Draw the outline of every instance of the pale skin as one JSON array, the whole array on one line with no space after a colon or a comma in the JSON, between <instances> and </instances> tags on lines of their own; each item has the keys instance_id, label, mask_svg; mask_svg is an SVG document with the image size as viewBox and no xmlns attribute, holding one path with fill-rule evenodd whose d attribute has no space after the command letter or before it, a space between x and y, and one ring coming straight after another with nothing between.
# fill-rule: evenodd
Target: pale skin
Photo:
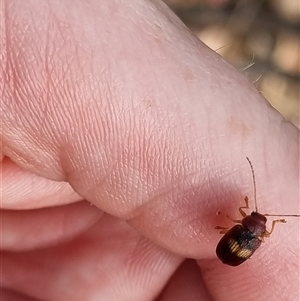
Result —
<instances>
[{"instance_id":1,"label":"pale skin","mask_svg":"<svg viewBox=\"0 0 300 301\"><path fill-rule=\"evenodd\" d=\"M221 236L216 229L217 225L232 226L224 217L215 214L219 210L239 220L238 210L247 194L252 211L252 178L245 156L250 158L256 173L258 207L261 212L299 213L299 131L270 106L250 82L227 62L205 46L159 1L133 0L71 1L1 0L0 57L2 167L1 204L1 284L3 297L25 300L157 300L296 300L299 293L299 218L286 218L287 224L277 224L272 234L249 261L236 268L223 265L216 257L215 248ZM272 225L270 217L266 229Z\"/></svg>"}]
</instances>

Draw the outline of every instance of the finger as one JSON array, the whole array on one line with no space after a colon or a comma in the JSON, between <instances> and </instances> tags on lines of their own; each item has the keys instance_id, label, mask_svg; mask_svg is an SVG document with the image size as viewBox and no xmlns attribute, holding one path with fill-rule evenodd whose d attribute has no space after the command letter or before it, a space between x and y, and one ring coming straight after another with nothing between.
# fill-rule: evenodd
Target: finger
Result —
<instances>
[{"instance_id":1,"label":"finger","mask_svg":"<svg viewBox=\"0 0 300 301\"><path fill-rule=\"evenodd\" d=\"M1 250L20 251L49 247L70 240L75 237L84 232L88 229L100 219L102 213L99 209L87 202L80 202L75 204L58 207L23 211L3 210L0 212L1 222Z\"/></svg>"},{"instance_id":2,"label":"finger","mask_svg":"<svg viewBox=\"0 0 300 301\"><path fill-rule=\"evenodd\" d=\"M26 25L26 35L21 53L16 39L9 44L19 55L11 61L23 70L18 76L27 92L11 93L12 82L6 81L2 128L4 152L20 165L45 177L58 180L68 180L77 192L107 212L124 219L129 219L131 224L154 241L176 253L197 258L215 258L214 249L219 236L214 231L216 210L227 208L230 213L238 207L245 194L249 195L252 190L249 184L251 176L244 156L249 156L255 164L258 194L264 202L259 206L263 209L281 209L284 198L290 200L285 209L296 209L298 202L297 162L298 132L294 127L282 122L282 117L266 104L252 86L242 77L215 54L208 50L186 31L184 27L157 3L149 10L143 2L131 2L130 6L123 3L118 4L118 14L114 14L115 8L100 3L91 9L80 3L72 6L72 14L62 2L62 8L58 10L51 6L51 16L47 15L47 10L39 9L34 20L25 20L31 15L21 12L8 14L19 18L12 28L20 26L14 36L14 40ZM52 22L55 39L47 35L49 28L42 28L33 23L40 19L43 11L49 19L64 20L69 26L64 27L58 22ZM40 28L41 45L49 45L49 40L42 37L50 37L51 52L37 52L30 42L36 37L35 28ZM109 34L109 41L97 38L104 32L111 32L107 25L114 21L119 31ZM27 57L37 57L34 71L28 68ZM12 127L20 140L25 142L25 148L18 145L12 135ZM39 98L30 92L38 90ZM126 36L121 25L126 23ZM61 46L68 40L67 49ZM118 47L122 40L122 52ZM45 71L44 65L52 67ZM11 5L10 10L19 9ZM77 20L83 20L80 27ZM60 51L52 51L58 47Z\"/></svg>"},{"instance_id":3,"label":"finger","mask_svg":"<svg viewBox=\"0 0 300 301\"><path fill-rule=\"evenodd\" d=\"M1 163L1 177L0 194L1 200L0 205L2 209L28 209L67 204L84 199L76 193L74 191L68 183L62 182L57 182L46 179L24 170L7 158L5 158Z\"/></svg>"},{"instance_id":4,"label":"finger","mask_svg":"<svg viewBox=\"0 0 300 301\"><path fill-rule=\"evenodd\" d=\"M186 260L177 270L171 278L161 294L156 301L180 301L184 300L195 301L212 301L208 291L204 282L203 281L200 270L195 261L190 260Z\"/></svg>"},{"instance_id":5,"label":"finger","mask_svg":"<svg viewBox=\"0 0 300 301\"><path fill-rule=\"evenodd\" d=\"M173 254L154 245L135 231L124 222L105 215L93 228L82 235L69 242L56 247L19 253L2 252L1 257L3 261L2 272L5 277L1 277L2 287L13 289L39 299L58 300L120 300L124 301L145 300L152 300L160 291L171 275L176 269L182 260L179 256Z\"/></svg>"},{"instance_id":6,"label":"finger","mask_svg":"<svg viewBox=\"0 0 300 301\"><path fill-rule=\"evenodd\" d=\"M258 187L263 200L272 207L284 196L290 199L290 207L297 202L297 184L295 178L295 150L296 135L295 128L282 123L282 118L271 110L247 82L215 54L207 49L181 27L178 20L170 16L179 28L173 26L158 9L154 9L157 15L147 16L148 7L136 3L137 8L122 4L117 8L123 10L122 16L113 14L114 9L98 3L93 10L79 2L70 15L65 1L56 7L53 2L41 7L33 2L21 10L16 1L7 7L7 23L17 32L9 38L12 55L8 57L8 73L10 64L18 64L20 72L14 78L23 84L13 85L7 78L5 82L5 96L2 107L2 123L3 151L22 166L43 176L57 180L68 180L78 193L104 210L116 216L127 219L142 232L164 246L193 257L213 256L212 241L203 237L215 237L213 216L221 200L225 206L237 207L245 192L251 190L249 183L249 170L244 158L245 152L255 163ZM108 45L103 38L96 40L96 36L105 31L107 18L121 24L129 13L135 18L127 25L131 38L144 36L142 44L137 40L133 50L133 42L125 39L122 49L142 59L138 68L131 68L130 75L134 81L129 81L128 72L122 68L123 64L114 64L119 57L118 46L122 33L114 33ZM185 41L179 44L174 40L170 46L166 37L161 41L166 49L154 39L160 32L152 18L156 18L166 26L164 32L176 33L177 39ZM227 73L233 85L241 84L225 90L216 69ZM50 23L41 27L38 44L30 43L36 40L36 22L44 18L45 13ZM187 67L194 80L168 76L172 74L183 74ZM159 59L164 52L181 57L181 61ZM160 82L165 88L163 94L155 81L158 70L164 82ZM153 42L158 56L149 56L148 42ZM53 21L63 18L68 24L66 31L61 31L62 24ZM207 114L213 100L218 108L213 114ZM45 45L52 48L42 53L34 45ZM22 89L17 93L12 93L12 87L26 87L26 94ZM88 36L83 30L90 24L94 24ZM28 65L28 57L35 57L36 65ZM18 39L24 40L24 47L19 49ZM211 83L218 83L213 90L207 88ZM127 62L135 66L135 61L129 56ZM153 100L152 104L145 102L147 95ZM270 113L273 119L272 127L268 124ZM265 128L268 133L262 136L260 128ZM114 81L128 83L117 87ZM80 19L83 9L88 17ZM49 24L53 25L52 37L49 32ZM141 89L139 81L141 77L145 88ZM55 47L61 47L60 51L51 52ZM48 57L50 51L51 62L43 60ZM157 227L164 230L158 233L154 231ZM187 47L193 55L186 55ZM78 18L84 23L78 27ZM44 69L45 63L53 69ZM211 74L210 78L205 77L206 71ZM182 245L188 236L189 243ZM12 139L16 132L19 139ZM27 14L28 10L38 14ZM74 91L74 95L70 98L70 91ZM20 29L27 27L26 33ZM64 41L69 41L67 49ZM147 61L142 61L147 53ZM88 48L80 47L84 43ZM254 112L260 112L256 118ZM248 94L248 101L243 101ZM47 114L43 113L46 105ZM278 158L285 158L282 163ZM197 78L205 79L199 82Z\"/></svg>"}]
</instances>

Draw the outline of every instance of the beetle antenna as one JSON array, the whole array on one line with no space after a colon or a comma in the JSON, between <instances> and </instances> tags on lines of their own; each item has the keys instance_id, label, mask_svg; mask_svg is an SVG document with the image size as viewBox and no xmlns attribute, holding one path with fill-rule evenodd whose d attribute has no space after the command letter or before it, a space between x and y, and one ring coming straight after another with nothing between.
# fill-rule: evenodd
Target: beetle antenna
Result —
<instances>
[{"instance_id":1,"label":"beetle antenna","mask_svg":"<svg viewBox=\"0 0 300 301\"><path fill-rule=\"evenodd\" d=\"M247 157L246 156L247 161L248 161L251 168L252 175L253 179L253 184L254 194L255 208L255 212L258 212L258 209L256 195L256 184L254 171L253 166L249 158Z\"/></svg>"},{"instance_id":2,"label":"beetle antenna","mask_svg":"<svg viewBox=\"0 0 300 301\"><path fill-rule=\"evenodd\" d=\"M296 214L297 215L289 214L290 215L284 214L279 215L271 214L263 214L266 216L276 216L291 217L300 217L300 215Z\"/></svg>"}]
</instances>

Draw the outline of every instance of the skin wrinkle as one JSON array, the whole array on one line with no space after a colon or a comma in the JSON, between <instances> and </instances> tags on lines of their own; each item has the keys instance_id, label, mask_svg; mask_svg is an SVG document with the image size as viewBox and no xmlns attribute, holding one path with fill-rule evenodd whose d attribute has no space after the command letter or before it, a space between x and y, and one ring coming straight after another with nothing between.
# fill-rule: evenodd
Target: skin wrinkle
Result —
<instances>
[{"instance_id":1,"label":"skin wrinkle","mask_svg":"<svg viewBox=\"0 0 300 301\"><path fill-rule=\"evenodd\" d=\"M2 209L19 209L17 210L26 209L39 208L44 206L44 204L52 200L51 206L76 202L83 199L74 192L68 183L60 183L51 181L32 174L23 170L20 168L6 157L1 163L1 179L0 192L2 203Z\"/></svg>"},{"instance_id":2,"label":"skin wrinkle","mask_svg":"<svg viewBox=\"0 0 300 301\"><path fill-rule=\"evenodd\" d=\"M192 194L191 187L186 188L186 190L179 188L174 189L174 187L169 190L162 193L151 199L135 210L134 216L127 220L129 224L134 225L138 225L140 220L144 218L152 220L157 220L159 215L163 222L157 224L157 229L163 228L167 224L169 228L176 229L173 224L177 224L177 220L181 220L179 216L177 210L178 202L182 203L181 202L185 200L184 193ZM206 239L203 231L208 234L204 228L207 221L202 218L199 210L199 215L197 220L203 220L201 224L197 223L193 224L194 217L189 215L188 208L187 206L183 211L182 216L185 216L187 220L186 225L193 225L193 227L189 229L189 231L180 231L177 233L182 233L179 240L183 239L190 242L194 232L194 228L197 229L198 237L194 237L194 241L199 239L201 237ZM175 196L177 190L181 191L184 197L177 197L177 202L172 203L172 201L170 201L162 207L157 206L162 198L163 194L167 195L170 193L174 193ZM168 235L171 235L169 239L173 238L178 241L178 236L175 231ZM201 191L201 187L195 183L195 189ZM211 215L211 210L207 210L207 217L209 218ZM179 253L182 255L186 252L185 248L181 248L183 253ZM160 243L161 244L166 247L165 243L159 239ZM216 209L213 209L213 214L215 214ZM137 210L141 211L137 214L135 213ZM170 200L174 199L173 197L169 197ZM164 211L164 207L169 209ZM164 240L164 235L160 238ZM160 212L156 211L159 207ZM172 210L172 205L173 203L174 209ZM150 234L147 232L146 237ZM143 211L143 215L139 213ZM212 222L212 230L214 226ZM184 225L180 224L181 228ZM209 225L211 222L209 220Z\"/></svg>"}]
</instances>

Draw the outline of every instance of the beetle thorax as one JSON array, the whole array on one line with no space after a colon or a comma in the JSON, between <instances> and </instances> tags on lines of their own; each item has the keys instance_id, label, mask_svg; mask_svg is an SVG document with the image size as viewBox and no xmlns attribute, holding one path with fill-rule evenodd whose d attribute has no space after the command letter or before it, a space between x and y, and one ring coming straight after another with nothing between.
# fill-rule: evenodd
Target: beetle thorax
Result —
<instances>
[{"instance_id":1,"label":"beetle thorax","mask_svg":"<svg viewBox=\"0 0 300 301\"><path fill-rule=\"evenodd\" d=\"M255 236L259 237L264 235L266 231L266 224L267 220L265 216L257 212L252 212L251 215L249 215L243 218L242 221L242 225L248 230Z\"/></svg>"}]
</instances>

